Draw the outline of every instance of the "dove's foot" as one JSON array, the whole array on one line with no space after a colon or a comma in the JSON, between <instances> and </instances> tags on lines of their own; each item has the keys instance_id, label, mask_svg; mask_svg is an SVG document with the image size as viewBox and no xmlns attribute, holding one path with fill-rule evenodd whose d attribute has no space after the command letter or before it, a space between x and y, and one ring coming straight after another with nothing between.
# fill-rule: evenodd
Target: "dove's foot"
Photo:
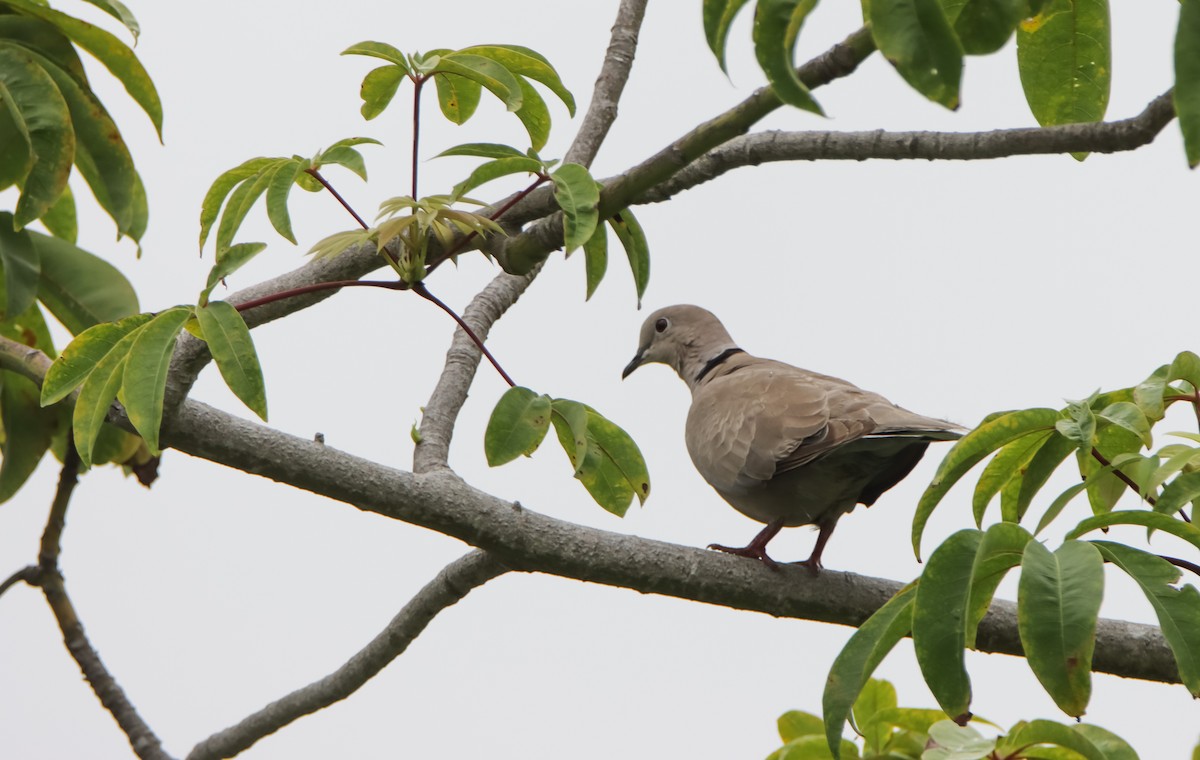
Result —
<instances>
[{"instance_id":1,"label":"dove's foot","mask_svg":"<svg viewBox=\"0 0 1200 760\"><path fill-rule=\"evenodd\" d=\"M766 554L766 547L769 542L783 527L783 520L778 520L770 523L745 547L730 547L717 544L710 544L707 548L731 554L759 560L771 570L776 572L780 565Z\"/></svg>"},{"instance_id":2,"label":"dove's foot","mask_svg":"<svg viewBox=\"0 0 1200 760\"><path fill-rule=\"evenodd\" d=\"M801 562L793 563L807 568L811 575L815 577L819 575L822 568L821 557L826 544L836 525L836 518L834 521L819 524L819 533L813 551L808 559Z\"/></svg>"}]
</instances>

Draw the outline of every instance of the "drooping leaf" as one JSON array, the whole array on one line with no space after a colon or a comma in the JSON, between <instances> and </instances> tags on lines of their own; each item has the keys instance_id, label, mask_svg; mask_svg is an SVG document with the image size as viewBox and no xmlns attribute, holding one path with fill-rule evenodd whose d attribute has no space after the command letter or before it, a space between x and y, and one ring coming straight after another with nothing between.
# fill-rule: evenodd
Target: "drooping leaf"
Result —
<instances>
[{"instance_id":1,"label":"drooping leaf","mask_svg":"<svg viewBox=\"0 0 1200 760\"><path fill-rule=\"evenodd\" d=\"M128 280L112 265L66 241L41 234L31 230L29 234L38 253L41 269L38 297L49 310L71 333L76 335L95 324L117 320L137 313L139 309L137 296Z\"/></svg>"},{"instance_id":2,"label":"drooping leaf","mask_svg":"<svg viewBox=\"0 0 1200 760\"><path fill-rule=\"evenodd\" d=\"M973 55L983 55L995 52L1002 48L1012 36L1015 29L1025 14L1027 4L1026 0L967 0L961 4L956 16L951 22L966 54Z\"/></svg>"},{"instance_id":3,"label":"drooping leaf","mask_svg":"<svg viewBox=\"0 0 1200 760\"><path fill-rule=\"evenodd\" d=\"M649 280L650 272L650 263L648 243L643 229L631 210L627 208L610 218L608 222L620 241L626 253L634 279L639 308Z\"/></svg>"},{"instance_id":4,"label":"drooping leaf","mask_svg":"<svg viewBox=\"0 0 1200 760\"><path fill-rule=\"evenodd\" d=\"M509 111L516 111L521 107L522 101L521 89L516 77L505 67L492 59L464 53L450 53L441 57L435 69L437 73L448 73L464 77L477 82L501 100Z\"/></svg>"},{"instance_id":5,"label":"drooping leaf","mask_svg":"<svg viewBox=\"0 0 1200 760\"><path fill-rule=\"evenodd\" d=\"M16 372L0 372L0 427L3 431L3 445L0 451L0 503L7 501L20 489L32 474L48 448L59 422L58 410L43 409L38 401L39 389L33 381Z\"/></svg>"},{"instance_id":6,"label":"drooping leaf","mask_svg":"<svg viewBox=\"0 0 1200 760\"><path fill-rule=\"evenodd\" d=\"M944 712L954 718L968 714L971 698L970 681L965 669L964 659L970 603L972 572L982 536L978 530L969 529L956 532L939 546L930 557L922 573L913 606L912 629L914 648L924 679Z\"/></svg>"},{"instance_id":7,"label":"drooping leaf","mask_svg":"<svg viewBox=\"0 0 1200 760\"><path fill-rule=\"evenodd\" d=\"M1010 522L1000 522L992 525L984 532L972 564L969 597L965 630L965 646L974 647L979 624L988 610L998 585L1012 568L1020 565L1026 545L1032 540L1032 536L1022 527Z\"/></svg>"},{"instance_id":8,"label":"drooping leaf","mask_svg":"<svg viewBox=\"0 0 1200 760\"><path fill-rule=\"evenodd\" d=\"M1111 732L1101 727L1088 724L1078 723L1071 727L1075 732L1081 735L1098 748L1107 760L1139 760L1139 756L1127 742Z\"/></svg>"},{"instance_id":9,"label":"drooping leaf","mask_svg":"<svg viewBox=\"0 0 1200 760\"><path fill-rule=\"evenodd\" d=\"M205 341L226 384L243 403L263 420L267 421L267 403L261 367L249 330L237 309L226 301L212 301L195 312Z\"/></svg>"},{"instance_id":10,"label":"drooping leaf","mask_svg":"<svg viewBox=\"0 0 1200 760\"><path fill-rule=\"evenodd\" d=\"M95 443L111 405L121 387L124 371L130 348L145 325L141 325L125 335L99 360L83 382L72 416L72 427L74 439L82 464L89 468L93 461L92 454Z\"/></svg>"},{"instance_id":11,"label":"drooping leaf","mask_svg":"<svg viewBox=\"0 0 1200 760\"><path fill-rule=\"evenodd\" d=\"M836 658L829 672L823 696L823 714L828 745L835 758L840 757L841 734L852 707L870 677L884 657L911 631L913 602L916 594L916 584L909 584L867 619L852 635Z\"/></svg>"},{"instance_id":12,"label":"drooping leaf","mask_svg":"<svg viewBox=\"0 0 1200 760\"><path fill-rule=\"evenodd\" d=\"M649 495L650 483L645 461L639 449L626 432L590 407L563 399L555 399L552 403L552 421L559 441L575 469L575 475L601 507L619 516L623 516L635 496L642 504ZM579 455L578 407L582 407L586 420L586 448Z\"/></svg>"},{"instance_id":13,"label":"drooping leaf","mask_svg":"<svg viewBox=\"0 0 1200 760\"><path fill-rule=\"evenodd\" d=\"M1103 561L1098 550L1088 542L1068 541L1053 553L1036 541L1030 541L1025 550L1018 590L1018 628L1027 662L1049 695L1064 712L1073 717L1080 717L1085 711L1091 696L1091 667L1097 622L1104 584Z\"/></svg>"},{"instance_id":14,"label":"drooping leaf","mask_svg":"<svg viewBox=\"0 0 1200 760\"><path fill-rule=\"evenodd\" d=\"M744 7L748 0L703 0L703 23L707 42L723 71L727 72L725 54L727 40L729 29L738 12Z\"/></svg>"},{"instance_id":15,"label":"drooping leaf","mask_svg":"<svg viewBox=\"0 0 1200 760\"><path fill-rule=\"evenodd\" d=\"M545 57L530 48L514 45L501 44L472 46L457 52L478 55L495 60L511 73L536 81L545 86L563 102L571 116L575 116L575 102L572 95L562 82L557 72Z\"/></svg>"},{"instance_id":16,"label":"drooping leaf","mask_svg":"<svg viewBox=\"0 0 1200 760\"><path fill-rule=\"evenodd\" d=\"M607 267L607 229L605 225L598 224L592 236L583 246L585 263L586 291L585 300L590 300L603 277Z\"/></svg>"},{"instance_id":17,"label":"drooping leaf","mask_svg":"<svg viewBox=\"0 0 1200 760\"><path fill-rule=\"evenodd\" d=\"M532 85L522 78L518 77L518 82L522 96L522 106L514 113L522 123L530 140L530 146L533 151L539 151L545 146L549 138L551 126L551 120L549 110L544 100Z\"/></svg>"},{"instance_id":18,"label":"drooping leaf","mask_svg":"<svg viewBox=\"0 0 1200 760\"><path fill-rule=\"evenodd\" d=\"M21 313L34 304L39 283L41 267L37 249L33 245L29 231L25 230L14 231L14 216L7 212L0 212L0 269L3 273L3 288L0 292L0 318Z\"/></svg>"},{"instance_id":19,"label":"drooping leaf","mask_svg":"<svg viewBox=\"0 0 1200 760\"><path fill-rule=\"evenodd\" d=\"M444 74L434 77L440 109L445 117L453 123L462 125L474 114L481 99L482 87L476 80L450 74ZM364 101L366 98L366 83L364 79ZM364 117L366 107L364 104Z\"/></svg>"},{"instance_id":20,"label":"drooping leaf","mask_svg":"<svg viewBox=\"0 0 1200 760\"><path fill-rule=\"evenodd\" d=\"M111 33L93 25L42 5L35 0L6 0L7 4L23 13L39 18L52 24L79 46L89 52L107 68L121 83L132 98L149 117L161 140L162 132L162 109L161 102L151 79L132 50Z\"/></svg>"},{"instance_id":21,"label":"drooping leaf","mask_svg":"<svg viewBox=\"0 0 1200 760\"><path fill-rule=\"evenodd\" d=\"M1037 15L1020 23L1017 35L1019 72L1026 99L1034 116L1042 126L1099 121L1104 117L1109 97L1111 74L1111 35L1108 0L1046 0Z\"/></svg>"},{"instance_id":22,"label":"drooping leaf","mask_svg":"<svg viewBox=\"0 0 1200 760\"><path fill-rule=\"evenodd\" d=\"M1180 579L1180 571L1164 559L1144 551L1118 543L1094 540L1095 545L1107 560L1128 574L1139 586L1156 613L1163 635L1174 656L1182 682L1194 697L1200 697L1200 594L1194 585L1174 586Z\"/></svg>"},{"instance_id":23,"label":"drooping leaf","mask_svg":"<svg viewBox=\"0 0 1200 760\"><path fill-rule=\"evenodd\" d=\"M202 201L200 219L199 247L202 250L212 227L217 219L225 199L236 186L257 174L276 159L265 158L261 157L247 160L238 166L224 172L213 182Z\"/></svg>"},{"instance_id":24,"label":"drooping leaf","mask_svg":"<svg viewBox=\"0 0 1200 760\"><path fill-rule=\"evenodd\" d=\"M1000 738L996 750L999 756L1008 757L1019 750L1024 754L1028 755L1034 745L1048 745L1062 747L1074 751L1087 760L1108 760L1106 754L1085 735L1071 727L1045 720L1035 720L1016 724L1005 736Z\"/></svg>"},{"instance_id":25,"label":"drooping leaf","mask_svg":"<svg viewBox=\"0 0 1200 760\"><path fill-rule=\"evenodd\" d=\"M75 135L71 125L69 108L53 79L39 63L35 55L22 47L0 41L0 101L17 128L17 132L27 138L29 154L33 159L27 174L15 179L23 186L13 215L18 229L47 213L65 189L75 155Z\"/></svg>"},{"instance_id":26,"label":"drooping leaf","mask_svg":"<svg viewBox=\"0 0 1200 760\"><path fill-rule=\"evenodd\" d=\"M470 156L490 158L526 158L526 154L511 146L493 143L465 143L443 151L434 157L459 156Z\"/></svg>"},{"instance_id":27,"label":"drooping leaf","mask_svg":"<svg viewBox=\"0 0 1200 760\"><path fill-rule=\"evenodd\" d=\"M365 41L355 44L343 51L340 55L359 55L381 59L401 67L407 75L411 72L408 60L404 54L392 45L375 41Z\"/></svg>"},{"instance_id":28,"label":"drooping leaf","mask_svg":"<svg viewBox=\"0 0 1200 760\"><path fill-rule=\"evenodd\" d=\"M1082 521L1066 535L1068 539L1074 539L1093 530L1116 525L1136 525L1166 532L1176 536L1190 543L1200 550L1200 528L1164 514L1140 510L1119 510L1105 514L1093 516Z\"/></svg>"},{"instance_id":29,"label":"drooping leaf","mask_svg":"<svg viewBox=\"0 0 1200 760\"><path fill-rule=\"evenodd\" d=\"M1172 95L1182 134L1189 166L1195 168L1200 162L1200 0L1181 0L1179 17L1174 44L1174 61L1175 83Z\"/></svg>"},{"instance_id":30,"label":"drooping leaf","mask_svg":"<svg viewBox=\"0 0 1200 760\"><path fill-rule=\"evenodd\" d=\"M217 227L215 242L218 254L233 244L233 239L252 206L270 185L274 174L284 166L283 159L274 159L259 172L238 185L229 195Z\"/></svg>"},{"instance_id":31,"label":"drooping leaf","mask_svg":"<svg viewBox=\"0 0 1200 760\"><path fill-rule=\"evenodd\" d=\"M753 38L756 57L774 92L782 102L824 116L821 108L797 74L794 61L794 47L797 33L805 18L816 4L816 0L758 0L753 27Z\"/></svg>"},{"instance_id":32,"label":"drooping leaf","mask_svg":"<svg viewBox=\"0 0 1200 760\"><path fill-rule=\"evenodd\" d=\"M76 243L78 234L78 223L76 206L73 193L69 184L55 203L40 219L46 230L56 237L72 244Z\"/></svg>"},{"instance_id":33,"label":"drooping leaf","mask_svg":"<svg viewBox=\"0 0 1200 760\"><path fill-rule=\"evenodd\" d=\"M266 205L268 218L274 228L279 234L290 242L296 244L287 205L288 197L302 168L301 162L297 160L292 160L280 166L273 174L266 192Z\"/></svg>"},{"instance_id":34,"label":"drooping leaf","mask_svg":"<svg viewBox=\"0 0 1200 760\"><path fill-rule=\"evenodd\" d=\"M159 436L162 419L166 377L176 341L185 322L192 317L192 309L188 307L175 307L159 314L136 332L136 337L129 351L121 385L122 400L130 421L145 441L152 454L159 454Z\"/></svg>"},{"instance_id":35,"label":"drooping leaf","mask_svg":"<svg viewBox=\"0 0 1200 760\"><path fill-rule=\"evenodd\" d=\"M82 383L98 364L124 337L145 324L153 317L148 314L137 314L117 321L97 324L79 333L50 367L43 381L40 398L41 405L48 406L62 399Z\"/></svg>"},{"instance_id":36,"label":"drooping leaf","mask_svg":"<svg viewBox=\"0 0 1200 760\"><path fill-rule=\"evenodd\" d=\"M360 152L354 148L358 145L365 144L381 145L379 141L372 138L360 137L342 139L335 143L321 153L314 162L316 168L326 165L339 165L350 170L364 181L368 178L364 160Z\"/></svg>"},{"instance_id":37,"label":"drooping leaf","mask_svg":"<svg viewBox=\"0 0 1200 760\"><path fill-rule=\"evenodd\" d=\"M140 34L140 26L131 11L119 0L84 0L99 8L122 23L136 41Z\"/></svg>"},{"instance_id":38,"label":"drooping leaf","mask_svg":"<svg viewBox=\"0 0 1200 760\"><path fill-rule=\"evenodd\" d=\"M871 31L877 47L908 83L924 96L952 110L958 109L963 51L955 34L946 18L938 0L872 0L868 5Z\"/></svg>"},{"instance_id":39,"label":"drooping leaf","mask_svg":"<svg viewBox=\"0 0 1200 760\"><path fill-rule=\"evenodd\" d=\"M1021 522L1034 497L1046 483L1054 472L1077 447L1076 443L1060 435L1051 435L1028 462L1015 494L1015 498L1004 498L1007 494L1002 494L1002 513L1005 520L1013 522Z\"/></svg>"},{"instance_id":40,"label":"drooping leaf","mask_svg":"<svg viewBox=\"0 0 1200 760\"><path fill-rule=\"evenodd\" d=\"M521 456L528 456L539 447L550 426L551 410L551 398L545 395L540 395L527 388L516 386L505 392L491 414L484 436L484 448L488 464L493 467L507 463Z\"/></svg>"},{"instance_id":41,"label":"drooping leaf","mask_svg":"<svg viewBox=\"0 0 1200 760\"><path fill-rule=\"evenodd\" d=\"M973 514L977 527L982 528L982 524L988 505L996 494L1015 477L1019 477L1024 468L1054 431L1047 431L1018 438L1002 447L988 463L977 480L972 502Z\"/></svg>"},{"instance_id":42,"label":"drooping leaf","mask_svg":"<svg viewBox=\"0 0 1200 760\"><path fill-rule=\"evenodd\" d=\"M598 205L600 196L597 184L585 167L574 163L565 163L549 175L554 183L554 198L563 211L564 223L564 244L566 252L570 252L586 243L593 234L599 219Z\"/></svg>"},{"instance_id":43,"label":"drooping leaf","mask_svg":"<svg viewBox=\"0 0 1200 760\"><path fill-rule=\"evenodd\" d=\"M363 101L360 112L365 120L372 120L385 110L394 97L400 85L407 76L406 69L396 65L387 65L371 70L363 79L360 90L360 96ZM439 95L441 92L441 87L439 82Z\"/></svg>"},{"instance_id":44,"label":"drooping leaf","mask_svg":"<svg viewBox=\"0 0 1200 760\"><path fill-rule=\"evenodd\" d=\"M925 526L934 509L952 486L976 464L989 454L1026 435L1052 430L1060 415L1055 409L1037 408L999 414L986 420L959 440L946 456L930 484L921 497L914 518L912 536L913 550L920 558L920 541Z\"/></svg>"}]
</instances>

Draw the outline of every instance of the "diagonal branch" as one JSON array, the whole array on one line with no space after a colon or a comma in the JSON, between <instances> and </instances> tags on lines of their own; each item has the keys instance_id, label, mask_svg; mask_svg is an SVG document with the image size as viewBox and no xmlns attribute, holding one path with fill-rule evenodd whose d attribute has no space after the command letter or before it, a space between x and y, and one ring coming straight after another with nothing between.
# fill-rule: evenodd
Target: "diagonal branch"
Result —
<instances>
[{"instance_id":1,"label":"diagonal branch","mask_svg":"<svg viewBox=\"0 0 1200 760\"><path fill-rule=\"evenodd\" d=\"M647 0L622 0L612 31L609 46L594 88L588 111L564 160L589 166L617 115L617 104L627 81L635 55L638 35L644 15ZM480 349L459 328L454 333L439 380L426 405L420 429L420 441L414 450L414 469L419 473L448 466L449 447L457 418L479 365ZM481 339L485 340L493 324L517 301L540 271L539 266L524 275L499 274L475 296L464 312L463 319Z\"/></svg>"},{"instance_id":2,"label":"diagonal branch","mask_svg":"<svg viewBox=\"0 0 1200 760\"><path fill-rule=\"evenodd\" d=\"M248 716L235 725L219 732L199 743L187 756L187 760L205 760L233 757L263 738L304 716L313 713L349 696L405 651L439 613L461 600L472 590L509 570L485 552L474 551L443 568L434 579L419 591L372 641L334 672L307 686L301 688Z\"/></svg>"},{"instance_id":3,"label":"diagonal branch","mask_svg":"<svg viewBox=\"0 0 1200 760\"><path fill-rule=\"evenodd\" d=\"M1080 152L1108 153L1133 150L1150 143L1175 116L1171 91L1155 99L1137 116L1125 120L1035 128L1007 129L973 133L937 132L791 132L771 131L738 137L705 154L672 177L639 197L639 202L662 202L682 191L711 180L733 169L772 162L793 161L890 159L959 160L993 159L1018 155L1056 154Z\"/></svg>"}]
</instances>

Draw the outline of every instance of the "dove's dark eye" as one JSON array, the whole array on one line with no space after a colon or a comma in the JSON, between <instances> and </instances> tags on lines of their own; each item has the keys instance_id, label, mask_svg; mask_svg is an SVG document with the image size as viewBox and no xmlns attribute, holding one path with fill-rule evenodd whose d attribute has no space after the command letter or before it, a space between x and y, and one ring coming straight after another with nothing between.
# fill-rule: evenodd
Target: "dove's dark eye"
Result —
<instances>
[{"instance_id":1,"label":"dove's dark eye","mask_svg":"<svg viewBox=\"0 0 1200 760\"><path fill-rule=\"evenodd\" d=\"M661 333L665 331L669 327L670 323L667 318L659 318L655 324L655 328L656 332Z\"/></svg>"}]
</instances>

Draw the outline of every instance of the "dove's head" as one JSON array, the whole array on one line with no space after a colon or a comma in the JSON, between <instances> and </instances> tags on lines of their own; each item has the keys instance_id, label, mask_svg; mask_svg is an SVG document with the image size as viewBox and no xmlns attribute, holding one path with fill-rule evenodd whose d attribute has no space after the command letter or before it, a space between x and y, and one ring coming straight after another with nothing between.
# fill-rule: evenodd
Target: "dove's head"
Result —
<instances>
[{"instance_id":1,"label":"dove's head","mask_svg":"<svg viewBox=\"0 0 1200 760\"><path fill-rule=\"evenodd\" d=\"M697 376L708 362L736 346L722 324L711 312L694 305L676 305L660 309L649 315L641 329L637 353L621 374L625 378L643 364L661 363L673 367L691 388L698 380Z\"/></svg>"}]
</instances>

